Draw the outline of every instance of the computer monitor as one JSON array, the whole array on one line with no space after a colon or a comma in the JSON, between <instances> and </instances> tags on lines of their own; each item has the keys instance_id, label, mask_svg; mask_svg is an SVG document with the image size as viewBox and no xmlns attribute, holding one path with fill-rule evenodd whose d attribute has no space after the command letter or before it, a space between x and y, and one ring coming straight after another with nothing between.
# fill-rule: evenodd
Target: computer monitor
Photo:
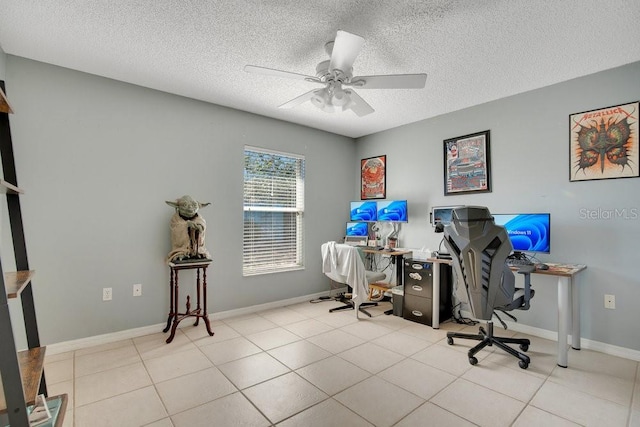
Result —
<instances>
[{"instance_id":1,"label":"computer monitor","mask_svg":"<svg viewBox=\"0 0 640 427\"><path fill-rule=\"evenodd\" d=\"M439 223L443 225L449 225L452 219L452 212L454 208L461 207L461 205L457 206L436 206L432 207L432 210L430 214L431 218L430 217L431 222L434 227Z\"/></svg>"},{"instance_id":2,"label":"computer monitor","mask_svg":"<svg viewBox=\"0 0 640 427\"><path fill-rule=\"evenodd\" d=\"M492 214L495 224L504 226L506 230L513 247L514 252L527 252L550 253L550 213L522 213L518 214Z\"/></svg>"},{"instance_id":3,"label":"computer monitor","mask_svg":"<svg viewBox=\"0 0 640 427\"><path fill-rule=\"evenodd\" d=\"M386 201L377 201L377 222L408 222L408 205L406 200L388 200Z\"/></svg>"},{"instance_id":4,"label":"computer monitor","mask_svg":"<svg viewBox=\"0 0 640 427\"><path fill-rule=\"evenodd\" d=\"M377 205L375 201L351 201L350 204L350 222L360 221L375 222L377 219Z\"/></svg>"},{"instance_id":5,"label":"computer monitor","mask_svg":"<svg viewBox=\"0 0 640 427\"><path fill-rule=\"evenodd\" d=\"M347 222L346 227L346 236L357 236L368 237L368 222Z\"/></svg>"}]
</instances>

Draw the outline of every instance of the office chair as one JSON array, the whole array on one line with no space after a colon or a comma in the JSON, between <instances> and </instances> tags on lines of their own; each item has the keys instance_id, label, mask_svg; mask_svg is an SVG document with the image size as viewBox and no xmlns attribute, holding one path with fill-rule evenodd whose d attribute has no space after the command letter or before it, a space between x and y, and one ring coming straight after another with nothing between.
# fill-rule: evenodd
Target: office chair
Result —
<instances>
[{"instance_id":1,"label":"office chair","mask_svg":"<svg viewBox=\"0 0 640 427\"><path fill-rule=\"evenodd\" d=\"M527 351L530 344L529 339L510 338L494 336L492 317L499 310L514 319L516 318L506 312L516 309L529 310L529 300L534 296L530 281L530 273L536 269L531 266L522 267L518 272L524 275L524 289L515 289L515 276L505 262L513 249L504 227L495 225L493 218L486 207L468 206L454 209L451 223L444 228L444 243L452 257L453 269L456 276L458 287L463 286L474 318L487 321L487 330L480 326L478 334L468 334L453 332L447 332L448 345L453 345L453 338L473 339L481 342L468 351L469 364L474 365L478 363L475 354L485 347L494 345L519 359L519 368L526 369L530 362L530 358L521 352ZM506 344L519 344L520 352Z\"/></svg>"},{"instance_id":2,"label":"office chair","mask_svg":"<svg viewBox=\"0 0 640 427\"><path fill-rule=\"evenodd\" d=\"M340 299L345 305L328 310L331 312L357 308L356 317L359 310L371 318L371 314L366 311L364 307L371 306L377 306L378 302L365 302L366 298L369 293L368 285L385 279L386 277L384 273L366 270L363 259L363 255L360 249L354 246L332 242L328 242L321 245L322 259L322 272L335 282L346 284L352 291L352 299L347 299L343 294Z\"/></svg>"}]
</instances>

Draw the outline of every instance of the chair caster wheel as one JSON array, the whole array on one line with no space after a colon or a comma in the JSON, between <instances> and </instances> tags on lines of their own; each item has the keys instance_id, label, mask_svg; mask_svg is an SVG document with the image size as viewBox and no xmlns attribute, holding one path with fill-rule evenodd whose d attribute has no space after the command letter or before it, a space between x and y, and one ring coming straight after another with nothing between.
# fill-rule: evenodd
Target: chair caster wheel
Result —
<instances>
[{"instance_id":1,"label":"chair caster wheel","mask_svg":"<svg viewBox=\"0 0 640 427\"><path fill-rule=\"evenodd\" d=\"M529 364L530 363L528 363L524 361L519 361L519 367L522 369L527 369Z\"/></svg>"},{"instance_id":2,"label":"chair caster wheel","mask_svg":"<svg viewBox=\"0 0 640 427\"><path fill-rule=\"evenodd\" d=\"M529 347L529 345L525 344L520 344L519 349L520 347L520 350L524 352L528 351Z\"/></svg>"},{"instance_id":3,"label":"chair caster wheel","mask_svg":"<svg viewBox=\"0 0 640 427\"><path fill-rule=\"evenodd\" d=\"M447 341L448 345L453 345L454 343L454 342L453 338L449 337L447 337Z\"/></svg>"},{"instance_id":4,"label":"chair caster wheel","mask_svg":"<svg viewBox=\"0 0 640 427\"><path fill-rule=\"evenodd\" d=\"M478 363L478 359L472 356L473 357L469 357L469 363L472 365L476 365Z\"/></svg>"}]
</instances>

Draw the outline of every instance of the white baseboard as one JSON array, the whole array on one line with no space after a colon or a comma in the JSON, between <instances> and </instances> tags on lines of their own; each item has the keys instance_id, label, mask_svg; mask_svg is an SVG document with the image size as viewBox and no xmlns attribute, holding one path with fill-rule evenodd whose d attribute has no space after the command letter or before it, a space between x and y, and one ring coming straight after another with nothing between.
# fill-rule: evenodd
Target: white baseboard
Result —
<instances>
[{"instance_id":1,"label":"white baseboard","mask_svg":"<svg viewBox=\"0 0 640 427\"><path fill-rule=\"evenodd\" d=\"M259 312L305 302L311 301L330 294L330 291L325 291L319 293L277 301L231 310L210 314L210 320L220 320L232 317Z\"/></svg>"},{"instance_id":2,"label":"white baseboard","mask_svg":"<svg viewBox=\"0 0 640 427\"><path fill-rule=\"evenodd\" d=\"M77 350L127 339L130 339L159 332L163 330L167 323L159 323L161 324L152 325L84 338L46 345L48 355L57 354ZM329 295L329 291L322 292L258 305L209 314L210 320L220 320L237 316L255 313L308 301L316 299L320 297Z\"/></svg>"},{"instance_id":3,"label":"white baseboard","mask_svg":"<svg viewBox=\"0 0 640 427\"><path fill-rule=\"evenodd\" d=\"M152 325L74 340L47 345L47 354L52 355L76 350L142 336L160 332L164 329L167 323ZM236 309L210 314L210 320L218 320L265 311L312 300L329 295L329 291L309 295ZM640 361L640 351L582 338L581 343L582 348L596 351L615 356L637 361ZM512 322L505 322L511 330L550 340L557 341L557 332ZM472 317L469 312L462 311L461 315L468 318ZM572 343L572 337L570 336L568 342Z\"/></svg>"},{"instance_id":4,"label":"white baseboard","mask_svg":"<svg viewBox=\"0 0 640 427\"><path fill-rule=\"evenodd\" d=\"M163 330L167 322L160 324L152 325L131 329L100 335L94 336L68 341L46 345L46 354L50 355L68 352L123 340L156 333Z\"/></svg>"},{"instance_id":5,"label":"white baseboard","mask_svg":"<svg viewBox=\"0 0 640 427\"><path fill-rule=\"evenodd\" d=\"M580 342L582 349L588 349L611 355L636 361L640 361L640 351L582 338ZM556 331L552 331L526 325L520 323L505 321L509 329L514 331L523 333L557 342L558 334ZM473 318L470 312L461 311L461 316L468 318ZM571 334L568 338L569 345L573 343Z\"/></svg>"}]
</instances>

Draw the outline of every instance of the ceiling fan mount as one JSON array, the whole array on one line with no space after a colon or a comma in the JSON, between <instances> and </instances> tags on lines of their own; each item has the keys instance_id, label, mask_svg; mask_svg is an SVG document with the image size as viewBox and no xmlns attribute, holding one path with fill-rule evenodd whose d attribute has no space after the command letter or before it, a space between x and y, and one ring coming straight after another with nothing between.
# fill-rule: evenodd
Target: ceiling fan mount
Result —
<instances>
[{"instance_id":1,"label":"ceiling fan mount","mask_svg":"<svg viewBox=\"0 0 640 427\"><path fill-rule=\"evenodd\" d=\"M354 91L350 89L344 89L343 86L357 87L363 89L415 89L424 88L426 81L426 74L377 75L371 76L353 76L353 64L365 40L360 36L339 30L334 41L325 43L325 50L331 59L320 62L316 67L316 76L311 76L247 64L244 68L245 72L303 80L312 83L324 85L324 88L314 89L299 96L279 106L281 108L291 108L309 101L315 106L327 112L352 110L356 115L361 116L373 113L375 110Z\"/></svg>"}]
</instances>

